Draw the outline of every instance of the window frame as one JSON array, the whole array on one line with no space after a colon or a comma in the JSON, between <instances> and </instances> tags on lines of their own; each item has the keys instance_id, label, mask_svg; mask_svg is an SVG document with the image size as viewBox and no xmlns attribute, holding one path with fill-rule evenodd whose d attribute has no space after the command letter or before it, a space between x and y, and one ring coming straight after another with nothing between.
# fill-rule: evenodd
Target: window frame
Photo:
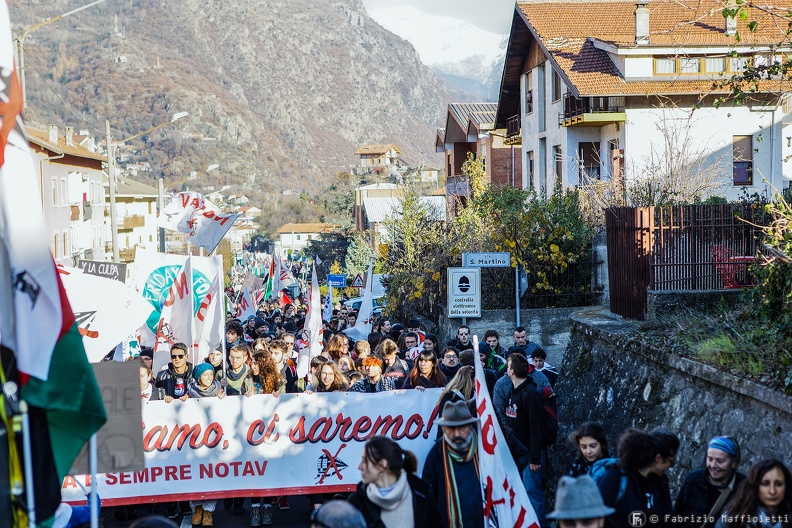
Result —
<instances>
[{"instance_id":1,"label":"window frame","mask_svg":"<svg viewBox=\"0 0 792 528\"><path fill-rule=\"evenodd\" d=\"M652 57L653 63L653 76L661 77L682 76L695 76L720 74L737 73L744 71L744 69L735 69L731 67L734 60L743 60L748 67L756 55L740 55L736 57L732 57L729 55L716 55L712 56L700 55L689 56L683 55L677 56L658 56ZM659 60L674 60L675 70L670 73L663 73L658 71L657 65ZM723 59L723 69L716 71L711 71L707 69L707 59ZM683 61L698 61L699 64L698 71L693 72L691 71L687 72L682 70Z\"/></svg>"},{"instance_id":2,"label":"window frame","mask_svg":"<svg viewBox=\"0 0 792 528\"><path fill-rule=\"evenodd\" d=\"M732 185L740 187L749 186L753 186L753 165L754 161L753 154L753 135L733 135L732 140L733 153L732 162ZM747 149L747 156L743 157L743 153L744 147L739 147L738 143L747 139L750 143ZM744 172L747 176L738 180L738 169L740 175ZM738 168L738 163L741 166ZM738 147L740 150L738 153Z\"/></svg>"}]
</instances>

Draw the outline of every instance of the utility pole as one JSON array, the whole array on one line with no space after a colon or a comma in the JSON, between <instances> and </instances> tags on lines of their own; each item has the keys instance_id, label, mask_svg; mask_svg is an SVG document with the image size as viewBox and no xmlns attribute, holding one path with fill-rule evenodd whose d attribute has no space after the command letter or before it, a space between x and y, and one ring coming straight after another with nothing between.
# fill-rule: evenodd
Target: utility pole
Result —
<instances>
[{"instance_id":1,"label":"utility pole","mask_svg":"<svg viewBox=\"0 0 792 528\"><path fill-rule=\"evenodd\" d=\"M116 193L115 170L115 164L112 139L109 120L106 120L106 131L107 151L110 204L111 232L111 240L113 256L113 262L119 262L118 229L116 211Z\"/></svg>"}]
</instances>

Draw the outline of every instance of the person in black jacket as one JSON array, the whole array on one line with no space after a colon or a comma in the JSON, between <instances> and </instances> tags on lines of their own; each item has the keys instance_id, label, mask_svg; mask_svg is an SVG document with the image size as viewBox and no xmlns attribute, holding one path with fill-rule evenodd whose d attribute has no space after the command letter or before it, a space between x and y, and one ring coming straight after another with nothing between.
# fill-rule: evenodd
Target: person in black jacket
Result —
<instances>
[{"instance_id":1,"label":"person in black jacket","mask_svg":"<svg viewBox=\"0 0 792 528\"><path fill-rule=\"evenodd\" d=\"M673 467L680 444L678 437L670 431L658 428L648 433L638 428L629 428L621 436L618 447L619 465L607 468L598 485L604 502L607 506L615 508L615 513L606 518L606 528L631 528L641 519L650 520L653 528L671 526L672 508L669 486L665 471Z\"/></svg>"},{"instance_id":2,"label":"person in black jacket","mask_svg":"<svg viewBox=\"0 0 792 528\"><path fill-rule=\"evenodd\" d=\"M395 441L383 436L375 436L366 443L359 468L363 480L358 485L356 490L347 500L362 512L368 528L387 528L409 526L416 528L434 528L440 525L440 519L437 507L437 501L429 484L414 474L417 469L417 459L412 452L403 450Z\"/></svg>"},{"instance_id":3,"label":"person in black jacket","mask_svg":"<svg viewBox=\"0 0 792 528\"><path fill-rule=\"evenodd\" d=\"M187 346L183 343L175 343L171 348L171 361L166 368L157 373L155 382L155 386L160 392L161 399L168 403L176 399L184 401L189 397L187 393L187 385L192 378L193 364L187 361Z\"/></svg>"},{"instance_id":4,"label":"person in black jacket","mask_svg":"<svg viewBox=\"0 0 792 528\"><path fill-rule=\"evenodd\" d=\"M709 441L704 468L695 470L687 474L676 501L674 512L678 525L690 528L703 527L712 528L726 505L736 494L737 488L747 476L737 471L740 461L740 451L738 443L732 437L718 436ZM708 518L706 522L697 522L704 516Z\"/></svg>"}]
</instances>

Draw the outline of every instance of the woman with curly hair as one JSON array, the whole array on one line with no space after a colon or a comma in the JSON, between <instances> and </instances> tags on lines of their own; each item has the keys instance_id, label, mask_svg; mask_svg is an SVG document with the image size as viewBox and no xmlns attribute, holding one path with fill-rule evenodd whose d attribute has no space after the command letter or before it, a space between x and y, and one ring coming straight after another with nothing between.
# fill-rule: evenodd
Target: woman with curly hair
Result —
<instances>
[{"instance_id":1,"label":"woman with curly hair","mask_svg":"<svg viewBox=\"0 0 792 528\"><path fill-rule=\"evenodd\" d=\"M439 362L436 355L430 351L421 351L416 359L415 365L407 377L402 387L404 389L424 389L429 388L444 387L447 381L445 376L439 369Z\"/></svg>"},{"instance_id":2,"label":"woman with curly hair","mask_svg":"<svg viewBox=\"0 0 792 528\"><path fill-rule=\"evenodd\" d=\"M630 528L636 512L642 512L646 519L655 518L660 521L654 526L664 527L670 525L667 521L673 511L668 480L665 472L674 465L680 442L675 434L667 430L658 428L648 432L635 428L628 428L620 437L618 449L619 463L607 467L598 484L604 502L606 506L615 508L616 512L606 518L606 528Z\"/></svg>"},{"instance_id":3,"label":"woman with curly hair","mask_svg":"<svg viewBox=\"0 0 792 528\"><path fill-rule=\"evenodd\" d=\"M771 459L762 461L752 466L746 479L740 484L734 497L726 506L715 527L720 528L779 528L792 525L792 477L789 470L781 461Z\"/></svg>"},{"instance_id":4,"label":"woman with curly hair","mask_svg":"<svg viewBox=\"0 0 792 528\"><path fill-rule=\"evenodd\" d=\"M348 381L335 363L331 362L328 362L321 366L318 375L318 384L315 388L316 392L331 392L346 391L349 387Z\"/></svg>"},{"instance_id":5,"label":"woman with curly hair","mask_svg":"<svg viewBox=\"0 0 792 528\"><path fill-rule=\"evenodd\" d=\"M269 352L259 351L254 354L251 367L254 390L255 394L285 394L286 381L283 377L274 360Z\"/></svg>"},{"instance_id":6,"label":"woman with curly hair","mask_svg":"<svg viewBox=\"0 0 792 528\"><path fill-rule=\"evenodd\" d=\"M590 473L592 466L597 460L610 457L608 446L607 434L605 430L599 423L593 422L585 422L573 431L568 438L569 442L578 451L578 456L566 474L573 477L577 477L581 475Z\"/></svg>"},{"instance_id":7,"label":"woman with curly hair","mask_svg":"<svg viewBox=\"0 0 792 528\"><path fill-rule=\"evenodd\" d=\"M325 347L323 354L331 360L336 363L341 356L348 355L348 341L345 336L336 333L329 341Z\"/></svg>"}]
</instances>

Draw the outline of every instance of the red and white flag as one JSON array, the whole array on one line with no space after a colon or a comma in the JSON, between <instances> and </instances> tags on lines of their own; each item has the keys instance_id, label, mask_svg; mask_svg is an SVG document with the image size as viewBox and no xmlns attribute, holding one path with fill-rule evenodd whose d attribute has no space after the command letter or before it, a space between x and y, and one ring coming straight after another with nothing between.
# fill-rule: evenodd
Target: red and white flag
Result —
<instances>
[{"instance_id":1,"label":"red and white flag","mask_svg":"<svg viewBox=\"0 0 792 528\"><path fill-rule=\"evenodd\" d=\"M210 288L200 306L196 315L197 354L199 358L203 358L222 344L224 338L223 317L222 309L223 311L224 296L221 286L221 278L219 273L212 282Z\"/></svg>"},{"instance_id":2,"label":"red and white flag","mask_svg":"<svg viewBox=\"0 0 792 528\"><path fill-rule=\"evenodd\" d=\"M162 308L157 328L154 350L153 370L158 371L170 361L170 348L174 343L181 342L190 346L193 342L194 331L193 306L194 302L191 257L188 257L180 270L175 276L167 297Z\"/></svg>"},{"instance_id":3,"label":"red and white flag","mask_svg":"<svg viewBox=\"0 0 792 528\"><path fill-rule=\"evenodd\" d=\"M239 216L239 214L225 214L215 205L211 201L204 199L200 193L192 192L182 192L172 197L171 201L163 210L158 220L157 226L187 234L188 241L196 245L204 248L211 253Z\"/></svg>"},{"instance_id":4,"label":"red and white flag","mask_svg":"<svg viewBox=\"0 0 792 528\"><path fill-rule=\"evenodd\" d=\"M236 318L245 321L251 316L256 316L256 306L253 302L250 291L246 288L244 288L240 299L237 304Z\"/></svg>"},{"instance_id":5,"label":"red and white flag","mask_svg":"<svg viewBox=\"0 0 792 528\"><path fill-rule=\"evenodd\" d=\"M490 527L539 528L538 520L529 500L519 471L511 454L496 416L487 386L484 371L478 352L478 336L473 336L475 369L476 405L480 428L478 436L478 448L479 466L484 504L485 525Z\"/></svg>"},{"instance_id":6,"label":"red and white flag","mask_svg":"<svg viewBox=\"0 0 792 528\"><path fill-rule=\"evenodd\" d=\"M90 362L99 362L115 347L142 326L151 312L151 305L136 291L122 282L95 275L88 274L77 268L58 266L58 272L69 299L72 310L82 336L86 354Z\"/></svg>"},{"instance_id":7,"label":"red and white flag","mask_svg":"<svg viewBox=\"0 0 792 528\"><path fill-rule=\"evenodd\" d=\"M301 349L298 359L297 366L297 373L299 377L303 377L309 373L311 359L321 354L323 347L322 316L322 311L318 281L316 273L316 266L314 265L312 271L312 277L309 294L309 304L305 322L305 328L309 342L309 346Z\"/></svg>"}]
</instances>

